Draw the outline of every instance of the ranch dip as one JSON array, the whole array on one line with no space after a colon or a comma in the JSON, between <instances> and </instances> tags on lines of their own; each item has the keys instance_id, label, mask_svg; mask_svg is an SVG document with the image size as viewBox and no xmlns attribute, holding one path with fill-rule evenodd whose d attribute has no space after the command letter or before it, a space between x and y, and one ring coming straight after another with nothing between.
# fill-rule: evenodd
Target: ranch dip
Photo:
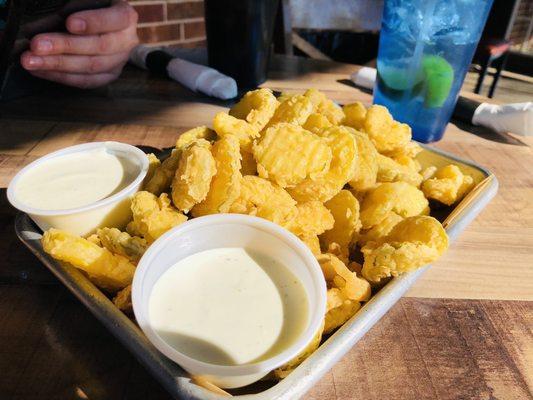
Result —
<instances>
[{"instance_id":1,"label":"ranch dip","mask_svg":"<svg viewBox=\"0 0 533 400\"><path fill-rule=\"evenodd\" d=\"M26 206L42 210L63 210L85 206L106 198L118 192L130 184L135 179L139 172L139 166L124 157L120 157L102 148L88 151L69 154L47 160L31 169L21 177L16 187L15 194L18 200Z\"/></svg>"},{"instance_id":2,"label":"ranch dip","mask_svg":"<svg viewBox=\"0 0 533 400\"><path fill-rule=\"evenodd\" d=\"M308 321L308 300L306 290L300 281L286 266L267 255L240 248L216 248L191 255L178 262L163 273L153 287L149 302L149 320L152 327L163 340L178 351L196 360L219 365L240 365L259 361L277 355L292 345L306 328Z\"/></svg>"}]
</instances>

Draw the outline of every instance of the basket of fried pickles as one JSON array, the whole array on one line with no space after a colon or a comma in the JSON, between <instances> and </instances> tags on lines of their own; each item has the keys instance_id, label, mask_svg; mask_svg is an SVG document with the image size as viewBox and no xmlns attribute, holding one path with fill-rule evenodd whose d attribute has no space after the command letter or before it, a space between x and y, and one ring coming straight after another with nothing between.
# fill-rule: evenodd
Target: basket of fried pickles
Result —
<instances>
[{"instance_id":1,"label":"basket of fried pickles","mask_svg":"<svg viewBox=\"0 0 533 400\"><path fill-rule=\"evenodd\" d=\"M131 313L131 284L136 265L149 246L167 231L189 219L217 213L249 214L269 220L289 230L307 245L319 262L327 285L327 308L322 329L301 355L273 373L279 380L287 375L319 346L322 339L349 320L376 291L390 279L434 262L448 248L448 237L441 223L430 215L430 206L453 206L474 187L474 180L456 165L422 167L415 156L423 149L411 139L411 130L408 125L395 121L385 107L376 105L367 108L359 102L340 107L315 88L300 94L283 94L277 99L269 88L247 92L228 112L219 112L214 116L212 127L200 126L180 134L169 157L161 161L153 154L148 155L150 166L143 190L135 194L131 202L132 220L121 230L115 227L103 227L86 239L52 228L43 234L42 243L44 250L54 258L82 270L93 283L111 295L116 306L127 313Z\"/></svg>"}]
</instances>

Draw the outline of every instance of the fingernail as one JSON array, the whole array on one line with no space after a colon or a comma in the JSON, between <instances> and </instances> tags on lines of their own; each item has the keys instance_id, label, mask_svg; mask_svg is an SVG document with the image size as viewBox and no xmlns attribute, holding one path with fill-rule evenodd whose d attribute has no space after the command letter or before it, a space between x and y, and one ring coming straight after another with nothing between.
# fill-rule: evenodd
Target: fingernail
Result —
<instances>
[{"instance_id":1,"label":"fingernail","mask_svg":"<svg viewBox=\"0 0 533 400\"><path fill-rule=\"evenodd\" d=\"M52 50L53 49L53 45L51 41L47 39L41 39L43 40L39 40L37 44L37 50L41 52L48 52Z\"/></svg>"},{"instance_id":2,"label":"fingernail","mask_svg":"<svg viewBox=\"0 0 533 400\"><path fill-rule=\"evenodd\" d=\"M37 69L43 65L43 59L40 57L35 56L31 56L26 59L26 65L27 69Z\"/></svg>"},{"instance_id":3,"label":"fingernail","mask_svg":"<svg viewBox=\"0 0 533 400\"><path fill-rule=\"evenodd\" d=\"M86 29L87 25L85 20L78 18L72 18L69 22L69 27L72 32L84 32Z\"/></svg>"}]
</instances>

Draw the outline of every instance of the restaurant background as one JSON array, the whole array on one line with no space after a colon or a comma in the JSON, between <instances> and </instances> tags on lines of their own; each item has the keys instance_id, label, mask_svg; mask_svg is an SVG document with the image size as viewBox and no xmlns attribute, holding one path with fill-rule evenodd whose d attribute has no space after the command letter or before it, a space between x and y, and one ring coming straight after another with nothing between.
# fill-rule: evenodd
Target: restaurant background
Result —
<instances>
[{"instance_id":1,"label":"restaurant background","mask_svg":"<svg viewBox=\"0 0 533 400\"><path fill-rule=\"evenodd\" d=\"M201 47L206 46L206 38L204 20L204 0L129 0L139 15L138 32L141 42L146 44L182 47ZM384 3L380 0L339 0L335 2L337 8L357 10L367 16L364 20L357 20L345 18L335 18L334 10L329 11L324 18L324 9L319 6L324 0L285 0L293 10L298 9L298 13L293 13L293 27L303 29L316 28L314 29L327 28L328 20L330 25L334 22L342 31L347 29L347 23L352 24L356 30L365 31L374 31L380 24L381 10ZM510 23L506 30L509 38L513 43L513 50L522 53L533 53L533 41L531 35L532 26L533 0L496 0L495 3L504 3L509 10ZM367 17L370 10L370 18Z\"/></svg>"}]
</instances>

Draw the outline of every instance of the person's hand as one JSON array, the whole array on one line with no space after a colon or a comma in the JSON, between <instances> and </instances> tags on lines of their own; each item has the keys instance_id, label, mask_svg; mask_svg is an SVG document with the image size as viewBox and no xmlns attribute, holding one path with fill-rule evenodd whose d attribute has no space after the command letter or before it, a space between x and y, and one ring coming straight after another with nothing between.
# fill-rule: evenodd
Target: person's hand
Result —
<instances>
[{"instance_id":1,"label":"person's hand","mask_svg":"<svg viewBox=\"0 0 533 400\"><path fill-rule=\"evenodd\" d=\"M138 16L135 10L124 0L113 1L113 5L107 8L77 12L69 16L66 21L66 27L69 33L45 33L37 35L31 40L30 49L21 55L21 63L24 68L37 77L80 88L93 88L102 86L118 78L128 58L130 50L138 43L136 28Z\"/></svg>"}]
</instances>

